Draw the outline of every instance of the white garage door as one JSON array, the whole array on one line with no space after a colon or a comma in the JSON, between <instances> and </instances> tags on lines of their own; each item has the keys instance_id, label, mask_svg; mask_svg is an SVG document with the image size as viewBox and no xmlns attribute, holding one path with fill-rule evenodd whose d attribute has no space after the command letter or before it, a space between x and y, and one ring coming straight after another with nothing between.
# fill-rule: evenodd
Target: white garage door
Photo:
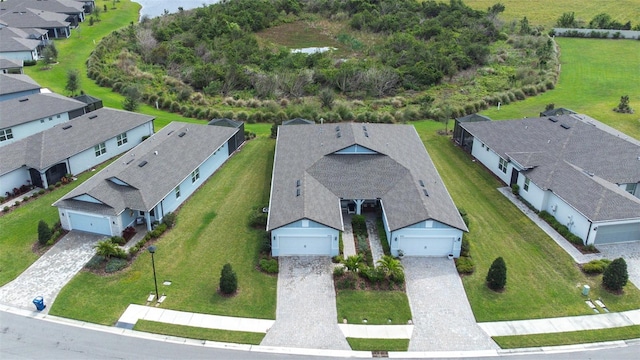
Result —
<instances>
[{"instance_id":1,"label":"white garage door","mask_svg":"<svg viewBox=\"0 0 640 360\"><path fill-rule=\"evenodd\" d=\"M424 237L408 237L404 236L399 238L399 249L401 249L406 256L422 256L445 257L453 253L453 246L454 238Z\"/></svg>"},{"instance_id":2,"label":"white garage door","mask_svg":"<svg viewBox=\"0 0 640 360\"><path fill-rule=\"evenodd\" d=\"M630 224L621 224L615 225L599 226L596 234L595 245L602 244L620 242L624 242L640 240L640 224L636 223Z\"/></svg>"},{"instance_id":3,"label":"white garage door","mask_svg":"<svg viewBox=\"0 0 640 360\"><path fill-rule=\"evenodd\" d=\"M307 237L297 236L278 236L279 256L308 255L319 255L330 256L331 252L331 236L311 236Z\"/></svg>"},{"instance_id":4,"label":"white garage door","mask_svg":"<svg viewBox=\"0 0 640 360\"><path fill-rule=\"evenodd\" d=\"M75 230L84 231L99 234L111 236L111 229L109 219L101 217L84 214L72 213L68 213L71 230Z\"/></svg>"}]
</instances>

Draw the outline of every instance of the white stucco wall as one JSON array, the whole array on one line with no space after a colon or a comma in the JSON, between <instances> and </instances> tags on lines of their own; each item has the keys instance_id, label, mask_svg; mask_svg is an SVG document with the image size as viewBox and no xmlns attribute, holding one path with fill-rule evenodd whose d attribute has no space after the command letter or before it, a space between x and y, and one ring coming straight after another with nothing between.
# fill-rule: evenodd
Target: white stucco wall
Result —
<instances>
[{"instance_id":1,"label":"white stucco wall","mask_svg":"<svg viewBox=\"0 0 640 360\"><path fill-rule=\"evenodd\" d=\"M70 120L67 112L62 114L55 114L50 117L39 119L9 127L12 131L13 138L12 139L0 142L0 146L3 146L51 128L56 125Z\"/></svg>"},{"instance_id":2,"label":"white stucco wall","mask_svg":"<svg viewBox=\"0 0 640 360\"><path fill-rule=\"evenodd\" d=\"M548 200L542 209L548 212L554 216L558 222L568 227L571 232L584 240L586 240L591 223L586 217L569 205L562 199L552 192L548 192ZM569 223L573 221L572 225Z\"/></svg>"},{"instance_id":3,"label":"white stucco wall","mask_svg":"<svg viewBox=\"0 0 640 360\"><path fill-rule=\"evenodd\" d=\"M38 55L37 50L34 49L33 51L14 51L2 52L0 53L0 57L1 57L12 60L20 60L27 61L36 60L38 59Z\"/></svg>"},{"instance_id":4,"label":"white stucco wall","mask_svg":"<svg viewBox=\"0 0 640 360\"><path fill-rule=\"evenodd\" d=\"M508 162L507 165L507 169L506 173L499 169L499 161L501 157L499 155L476 138L474 138L473 142L472 151L472 155L486 167L490 170L501 179L504 183L509 184L513 167L512 163Z\"/></svg>"},{"instance_id":5,"label":"white stucco wall","mask_svg":"<svg viewBox=\"0 0 640 360\"><path fill-rule=\"evenodd\" d=\"M543 209L547 195L545 191L541 189L535 184L530 180L528 190L524 190L525 176L521 173L519 173L518 177L519 193L522 198L528 202L535 208L539 210Z\"/></svg>"}]
</instances>

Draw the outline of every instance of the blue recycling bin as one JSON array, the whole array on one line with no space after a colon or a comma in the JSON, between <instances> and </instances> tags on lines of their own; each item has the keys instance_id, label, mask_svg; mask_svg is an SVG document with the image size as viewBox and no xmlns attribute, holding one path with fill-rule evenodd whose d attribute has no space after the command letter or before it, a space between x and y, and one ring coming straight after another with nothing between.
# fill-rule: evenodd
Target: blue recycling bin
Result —
<instances>
[{"instance_id":1,"label":"blue recycling bin","mask_svg":"<svg viewBox=\"0 0 640 360\"><path fill-rule=\"evenodd\" d=\"M46 305L44 304L44 300L42 296L37 296L37 297L33 299L33 303L34 303L38 311L41 311L46 308Z\"/></svg>"}]
</instances>

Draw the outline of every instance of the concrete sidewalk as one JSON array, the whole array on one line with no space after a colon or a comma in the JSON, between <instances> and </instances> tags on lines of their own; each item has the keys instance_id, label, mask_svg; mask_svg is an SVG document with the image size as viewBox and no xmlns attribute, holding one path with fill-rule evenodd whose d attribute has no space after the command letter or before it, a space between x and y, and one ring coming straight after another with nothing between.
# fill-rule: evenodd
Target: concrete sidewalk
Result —
<instances>
[{"instance_id":1,"label":"concrete sidewalk","mask_svg":"<svg viewBox=\"0 0 640 360\"><path fill-rule=\"evenodd\" d=\"M555 318L509 321L477 323L488 335L494 336L531 335L531 334L552 333L589 330L603 329L636 325L640 325L640 309L617 313L611 313Z\"/></svg>"}]
</instances>

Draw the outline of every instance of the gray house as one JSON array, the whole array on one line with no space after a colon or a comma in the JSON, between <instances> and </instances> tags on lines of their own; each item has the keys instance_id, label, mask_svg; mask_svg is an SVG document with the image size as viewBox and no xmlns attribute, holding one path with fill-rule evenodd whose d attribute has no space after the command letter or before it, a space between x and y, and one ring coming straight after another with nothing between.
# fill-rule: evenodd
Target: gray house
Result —
<instances>
[{"instance_id":1,"label":"gray house","mask_svg":"<svg viewBox=\"0 0 640 360\"><path fill-rule=\"evenodd\" d=\"M299 255L319 255L334 256L338 254L338 235L344 229L343 214L367 211L381 211L384 227L393 255L422 256L459 256L462 236L467 229L414 127L406 125L342 123L333 125L279 126L272 178L267 230L271 232L272 254L276 256Z\"/></svg>"},{"instance_id":2,"label":"gray house","mask_svg":"<svg viewBox=\"0 0 640 360\"><path fill-rule=\"evenodd\" d=\"M31 78L29 76L21 74L0 74L0 101L2 101L19 97L26 97L33 94L38 94L41 90L41 86Z\"/></svg>"}]
</instances>

